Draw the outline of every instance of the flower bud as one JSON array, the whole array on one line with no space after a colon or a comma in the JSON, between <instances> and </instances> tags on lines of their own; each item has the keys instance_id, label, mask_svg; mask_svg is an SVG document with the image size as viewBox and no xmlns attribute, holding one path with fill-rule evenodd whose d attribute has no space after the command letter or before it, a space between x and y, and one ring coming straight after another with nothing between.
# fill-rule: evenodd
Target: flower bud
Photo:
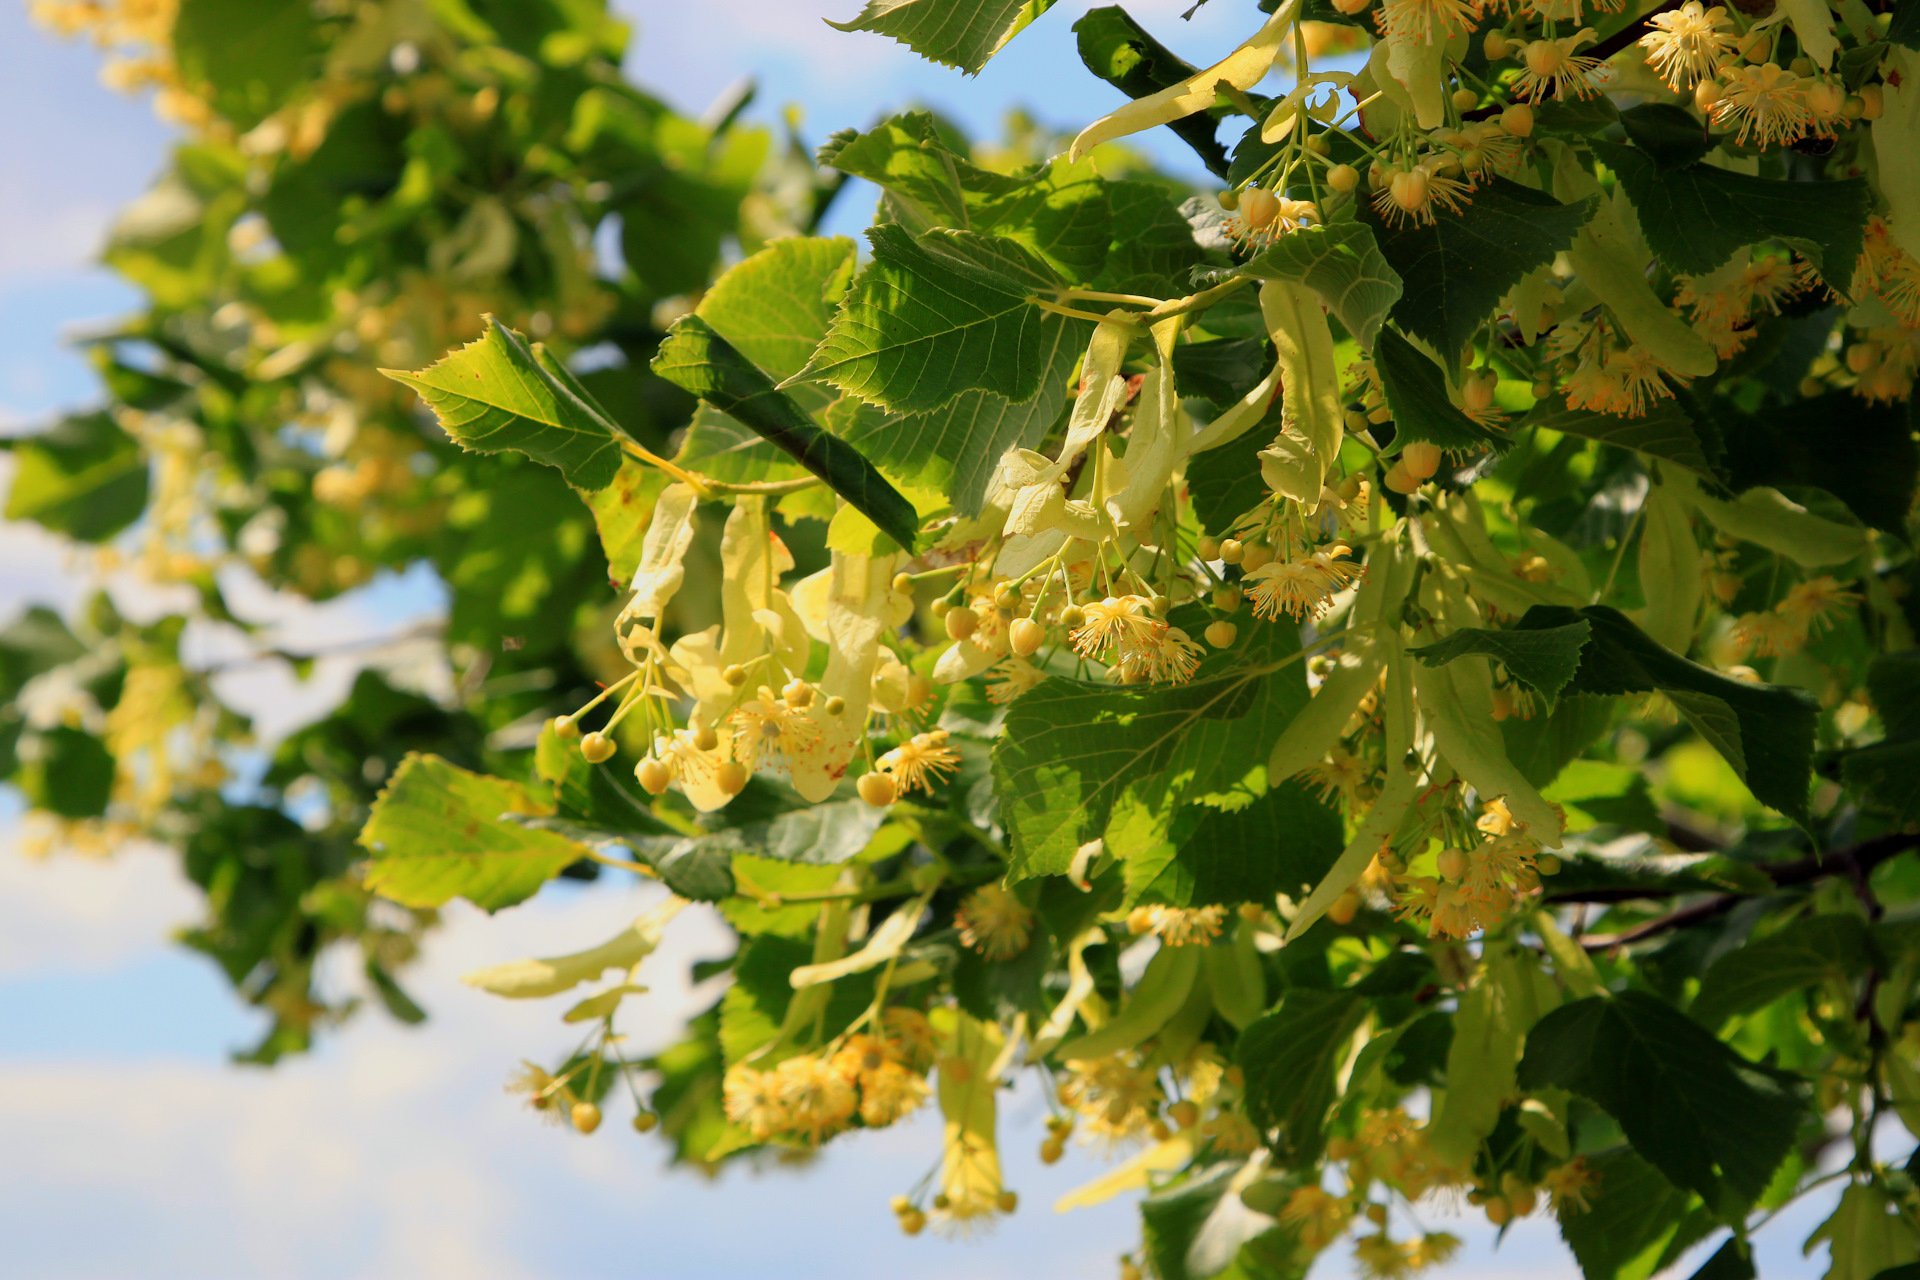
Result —
<instances>
[{"instance_id":1,"label":"flower bud","mask_svg":"<svg viewBox=\"0 0 1920 1280\"><path fill-rule=\"evenodd\" d=\"M857 780L856 787L861 798L872 807L884 808L893 803L897 796L897 785L889 774L877 770L863 775Z\"/></svg>"},{"instance_id":2,"label":"flower bud","mask_svg":"<svg viewBox=\"0 0 1920 1280\"><path fill-rule=\"evenodd\" d=\"M650 795L661 795L667 790L670 780L669 771L663 762L653 757L649 757L640 761L635 770L636 781Z\"/></svg>"},{"instance_id":3,"label":"flower bud","mask_svg":"<svg viewBox=\"0 0 1920 1280\"><path fill-rule=\"evenodd\" d=\"M585 735L580 742L581 755L590 763L595 764L603 763L615 754L616 746L613 740L604 733L596 731Z\"/></svg>"},{"instance_id":4,"label":"flower bud","mask_svg":"<svg viewBox=\"0 0 1920 1280\"><path fill-rule=\"evenodd\" d=\"M1021 618L1013 621L1010 625L1008 635L1009 649L1016 655L1022 657L1030 656L1040 648L1045 639L1045 628L1031 618Z\"/></svg>"}]
</instances>

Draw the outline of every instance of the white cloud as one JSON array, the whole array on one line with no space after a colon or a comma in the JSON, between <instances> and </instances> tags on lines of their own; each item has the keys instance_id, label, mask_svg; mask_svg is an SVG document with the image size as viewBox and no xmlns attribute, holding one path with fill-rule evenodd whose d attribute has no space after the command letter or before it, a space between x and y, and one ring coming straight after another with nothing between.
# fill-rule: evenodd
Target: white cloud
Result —
<instances>
[{"instance_id":1,"label":"white cloud","mask_svg":"<svg viewBox=\"0 0 1920 1280\"><path fill-rule=\"evenodd\" d=\"M72 856L33 860L23 857L0 825L0 982L38 975L108 972L152 950L173 926L200 914L200 894L182 881L173 854L150 846L130 845L109 860Z\"/></svg>"}]
</instances>

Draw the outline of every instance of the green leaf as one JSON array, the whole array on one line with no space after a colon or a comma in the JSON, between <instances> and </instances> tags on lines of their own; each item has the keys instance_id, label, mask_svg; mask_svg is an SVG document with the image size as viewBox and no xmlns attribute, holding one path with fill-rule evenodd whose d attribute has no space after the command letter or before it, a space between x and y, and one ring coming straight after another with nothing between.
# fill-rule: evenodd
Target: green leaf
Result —
<instances>
[{"instance_id":1,"label":"green leaf","mask_svg":"<svg viewBox=\"0 0 1920 1280\"><path fill-rule=\"evenodd\" d=\"M131 525L145 509L149 488L148 464L142 447L104 412L65 418L45 433L10 442L16 465L4 512L6 519L29 520L79 541L101 543Z\"/></svg>"},{"instance_id":2,"label":"green leaf","mask_svg":"<svg viewBox=\"0 0 1920 1280\"><path fill-rule=\"evenodd\" d=\"M1471 418L1450 400L1443 370L1392 328L1382 328L1374 345L1375 364L1393 421L1397 440L1425 441L1450 452L1462 452L1482 447L1503 447L1505 440Z\"/></svg>"},{"instance_id":3,"label":"green leaf","mask_svg":"<svg viewBox=\"0 0 1920 1280\"><path fill-rule=\"evenodd\" d=\"M1153 1265L1153 1274L1163 1280L1199 1280L1220 1275L1232 1266L1244 1243L1275 1229L1276 1218L1246 1206L1233 1182L1243 1165L1229 1161L1212 1165L1181 1182L1146 1197L1140 1204L1143 1243Z\"/></svg>"},{"instance_id":4,"label":"green leaf","mask_svg":"<svg viewBox=\"0 0 1920 1280\"><path fill-rule=\"evenodd\" d=\"M1689 1205L1691 1196L1668 1181L1657 1169L1625 1146L1586 1157L1596 1179L1589 1209L1566 1209L1560 1215L1561 1232L1588 1280L1646 1280L1689 1238L1704 1234L1702 1227L1690 1221Z\"/></svg>"},{"instance_id":5,"label":"green leaf","mask_svg":"<svg viewBox=\"0 0 1920 1280\"><path fill-rule=\"evenodd\" d=\"M1805 826L1810 820L1808 800L1817 712L1811 699L1797 688L1748 684L1694 663L1656 643L1616 609L1592 605L1577 612L1591 624L1592 636L1569 692L1609 695L1663 691L1697 732L1733 766L1757 798ZM1572 620L1573 611L1540 605L1523 617L1522 626L1558 625Z\"/></svg>"},{"instance_id":6,"label":"green leaf","mask_svg":"<svg viewBox=\"0 0 1920 1280\"><path fill-rule=\"evenodd\" d=\"M1430 666L1441 666L1466 655L1482 655L1501 663L1514 678L1550 699L1557 698L1576 673L1592 628L1581 618L1560 625L1501 629L1466 628L1455 632L1436 643L1408 650Z\"/></svg>"},{"instance_id":7,"label":"green leaf","mask_svg":"<svg viewBox=\"0 0 1920 1280\"><path fill-rule=\"evenodd\" d=\"M1191 456L1187 461L1186 478L1195 516L1203 529L1225 529L1271 494L1260 471L1259 451L1269 446L1281 428L1281 408L1276 402L1259 424L1224 445Z\"/></svg>"},{"instance_id":8,"label":"green leaf","mask_svg":"<svg viewBox=\"0 0 1920 1280\"><path fill-rule=\"evenodd\" d=\"M1614 997L1588 997L1551 1012L1530 1031L1518 1078L1524 1088L1561 1087L1582 1095L1606 1110L1619 1124L1636 1151L1678 1187L1697 1192L1722 1218L1737 1219L1759 1196L1791 1146L1804 1110L1802 1101L1776 1079L1760 1071L1690 1019L1653 995L1629 990Z\"/></svg>"},{"instance_id":9,"label":"green leaf","mask_svg":"<svg viewBox=\"0 0 1920 1280\"><path fill-rule=\"evenodd\" d=\"M1705 124L1688 111L1671 103L1646 103L1620 113L1620 124L1631 142L1664 169L1688 166L1701 159L1716 145Z\"/></svg>"},{"instance_id":10,"label":"green leaf","mask_svg":"<svg viewBox=\"0 0 1920 1280\"><path fill-rule=\"evenodd\" d=\"M1920 788L1913 784L1920 775L1920 652L1911 650L1878 656L1869 668L1866 685L1873 704L1879 711L1886 731L1881 742L1852 751L1843 757L1842 770L1848 784L1872 796L1882 806L1892 811L1895 822L1906 823L1920 816Z\"/></svg>"},{"instance_id":11,"label":"green leaf","mask_svg":"<svg viewBox=\"0 0 1920 1280\"><path fill-rule=\"evenodd\" d=\"M1187 292L1192 274L1204 259L1191 225L1173 201L1166 186L1142 178L1108 182L1107 191L1114 237L1095 283L1099 289L1175 298Z\"/></svg>"},{"instance_id":12,"label":"green leaf","mask_svg":"<svg viewBox=\"0 0 1920 1280\"><path fill-rule=\"evenodd\" d=\"M1030 249L1062 276L1077 282L1091 280L1106 259L1116 230L1106 184L1089 161L1073 163L1060 157L1009 175L980 168L950 147L936 120L927 112L915 112L889 119L864 134L838 135L820 152L821 163L880 185L887 193L887 209L907 230L917 233L940 226L1007 237Z\"/></svg>"},{"instance_id":13,"label":"green leaf","mask_svg":"<svg viewBox=\"0 0 1920 1280\"><path fill-rule=\"evenodd\" d=\"M1279 1008L1251 1024L1240 1036L1234 1055L1245 1075L1245 1099L1252 1119L1262 1130L1277 1131L1273 1149L1288 1164L1310 1164L1322 1149L1324 1119L1338 1092L1336 1074L1352 1038L1367 1015L1367 1003L1353 991L1295 988L1287 992Z\"/></svg>"},{"instance_id":14,"label":"green leaf","mask_svg":"<svg viewBox=\"0 0 1920 1280\"><path fill-rule=\"evenodd\" d=\"M1742 1241L1737 1238L1730 1238L1694 1272L1689 1280L1757 1280L1757 1274L1747 1250Z\"/></svg>"},{"instance_id":15,"label":"green leaf","mask_svg":"<svg viewBox=\"0 0 1920 1280\"><path fill-rule=\"evenodd\" d=\"M1128 689L1057 677L1047 679L1012 704L993 754L994 775L1012 844L1011 875L1014 879L1066 873L1082 843L1105 835L1111 846L1145 845L1163 837L1165 825L1176 804L1252 796L1264 782L1267 746L1306 701L1306 687L1297 670L1276 665L1298 642L1292 627L1248 623L1251 640L1216 656L1189 685Z\"/></svg>"},{"instance_id":16,"label":"green leaf","mask_svg":"<svg viewBox=\"0 0 1920 1280\"><path fill-rule=\"evenodd\" d=\"M915 508L851 445L825 432L789 397L696 313L674 322L652 363L653 372L746 424L775 443L862 512L907 551L914 550L920 521Z\"/></svg>"},{"instance_id":17,"label":"green leaf","mask_svg":"<svg viewBox=\"0 0 1920 1280\"><path fill-rule=\"evenodd\" d=\"M1831 979L1843 979L1863 968L1869 958L1866 922L1854 915L1826 914L1789 922L1773 933L1720 955L1702 977L1700 990L1691 1008L1692 1016L1705 1026L1716 1029L1731 1017L1756 1010L1792 992L1814 988Z\"/></svg>"},{"instance_id":18,"label":"green leaf","mask_svg":"<svg viewBox=\"0 0 1920 1280\"><path fill-rule=\"evenodd\" d=\"M0 688L8 692L8 702L29 679L84 656L89 650L72 632L58 613L44 606L34 606L0 630Z\"/></svg>"},{"instance_id":19,"label":"green leaf","mask_svg":"<svg viewBox=\"0 0 1920 1280\"><path fill-rule=\"evenodd\" d=\"M82 729L61 725L46 730L31 738L32 748L22 752L23 760L17 782L29 802L35 807L65 818L79 820L99 817L105 813L109 803L116 771L115 758L100 739Z\"/></svg>"},{"instance_id":20,"label":"green leaf","mask_svg":"<svg viewBox=\"0 0 1920 1280\"><path fill-rule=\"evenodd\" d=\"M1007 239L939 228L916 237L896 224L881 224L868 231L875 258L860 274L809 364L781 387L822 379L885 408L908 412L934 409L973 387L990 391L1016 402L1037 392L1066 319L1042 311L1027 299L1058 289L1061 280L1029 250Z\"/></svg>"},{"instance_id":21,"label":"green leaf","mask_svg":"<svg viewBox=\"0 0 1920 1280\"><path fill-rule=\"evenodd\" d=\"M1763 178L1699 164L1662 169L1654 158L1635 148L1597 142L1596 149L1617 176L1632 203L1648 246L1672 272L1694 275L1709 273L1726 262L1741 247L1777 238L1804 252L1821 270L1823 280L1842 294L1849 288L1871 205L1866 180L1854 178L1807 183Z\"/></svg>"},{"instance_id":22,"label":"green leaf","mask_svg":"<svg viewBox=\"0 0 1920 1280\"><path fill-rule=\"evenodd\" d=\"M1809 485L1831 493L1865 524L1903 536L1920 475L1920 447L1915 447L1913 404L1866 404L1850 393L1836 391L1765 406L1753 414L1737 414L1713 399L1718 429L1727 441L1727 475L1737 492L1764 485L1788 490ZM1847 447L1841 449L1805 428L1808 422L1845 422Z\"/></svg>"},{"instance_id":23,"label":"green leaf","mask_svg":"<svg viewBox=\"0 0 1920 1280\"><path fill-rule=\"evenodd\" d=\"M1888 41L1912 50L1920 50L1920 0L1898 0L1893 9L1892 20L1886 34Z\"/></svg>"},{"instance_id":24,"label":"green leaf","mask_svg":"<svg viewBox=\"0 0 1920 1280\"><path fill-rule=\"evenodd\" d=\"M1278 893L1300 900L1333 866L1346 842L1340 816L1299 783L1286 779L1242 807L1224 810L1199 805L1181 811L1172 822L1172 857L1148 887L1150 895L1181 906L1271 901Z\"/></svg>"},{"instance_id":25,"label":"green leaf","mask_svg":"<svg viewBox=\"0 0 1920 1280\"><path fill-rule=\"evenodd\" d=\"M676 894L705 901L719 901L735 892L732 863L735 854L750 854L780 861L826 866L850 860L865 849L883 822L886 814L859 800L853 799L794 808L760 819L689 837L658 837L632 842L643 859L656 868Z\"/></svg>"},{"instance_id":26,"label":"green leaf","mask_svg":"<svg viewBox=\"0 0 1920 1280\"><path fill-rule=\"evenodd\" d=\"M945 491L957 515L978 515L996 468L1007 449L1038 446L1059 421L1069 398L1073 372L1087 341L1089 325L1071 321L1050 335L1052 347L1037 393L1018 403L984 389L964 391L942 407L915 414L890 414L848 396L827 412L827 420L847 440L887 473L912 486Z\"/></svg>"},{"instance_id":27,"label":"green leaf","mask_svg":"<svg viewBox=\"0 0 1920 1280\"><path fill-rule=\"evenodd\" d=\"M733 968L733 981L722 1000L720 1040L726 1062L734 1063L773 1040L797 994L789 981L793 970L814 962L811 941L768 934L749 939ZM876 973L854 973L833 983L811 989L822 1003L817 1030L823 1039L835 1035L866 1010L872 1000ZM755 1063L762 1068L773 1065L783 1053Z\"/></svg>"},{"instance_id":28,"label":"green leaf","mask_svg":"<svg viewBox=\"0 0 1920 1280\"><path fill-rule=\"evenodd\" d=\"M483 336L418 372L381 370L389 377L413 388L436 416L444 430L461 447L481 454L515 450L562 471L569 483L583 490L599 490L612 481L621 460L616 428L572 388L560 381L518 335L488 316Z\"/></svg>"},{"instance_id":29,"label":"green leaf","mask_svg":"<svg viewBox=\"0 0 1920 1280\"><path fill-rule=\"evenodd\" d=\"M408 754L375 802L358 842L371 856L366 878L368 888L404 905L433 908L461 896L490 912L523 901L584 853L579 844L558 834L515 822L512 815L541 814L521 786L507 780L468 772L434 755Z\"/></svg>"},{"instance_id":30,"label":"green leaf","mask_svg":"<svg viewBox=\"0 0 1920 1280\"><path fill-rule=\"evenodd\" d=\"M701 300L695 313L774 383L803 369L822 333L827 329L852 277L857 248L849 238L793 237L779 239L726 271ZM802 474L792 458L774 441L708 403L698 409L675 461L703 475L729 483L791 478ZM819 415L832 400L829 388L803 385L787 393L806 414Z\"/></svg>"},{"instance_id":31,"label":"green leaf","mask_svg":"<svg viewBox=\"0 0 1920 1280\"><path fill-rule=\"evenodd\" d=\"M1301 229L1278 238L1266 249L1230 273L1262 279L1291 281L1306 285L1320 295L1339 322L1364 349L1371 350L1382 325L1406 291L1401 278L1382 254L1373 229L1357 221L1336 221L1325 225Z\"/></svg>"},{"instance_id":32,"label":"green leaf","mask_svg":"<svg viewBox=\"0 0 1920 1280\"><path fill-rule=\"evenodd\" d=\"M185 85L207 91L214 109L243 128L254 125L286 100L291 91L311 80L310 62L320 49L320 36L313 6L306 0L181 0L169 34L175 61Z\"/></svg>"},{"instance_id":33,"label":"green leaf","mask_svg":"<svg viewBox=\"0 0 1920 1280\"><path fill-rule=\"evenodd\" d=\"M1455 357L1523 275L1549 263L1572 242L1593 211L1592 198L1568 206L1506 179L1496 178L1475 190L1459 213L1440 212L1432 225L1387 229L1368 206L1361 213L1375 227L1381 253L1405 287L1391 314L1396 323L1429 342L1443 357Z\"/></svg>"},{"instance_id":34,"label":"green leaf","mask_svg":"<svg viewBox=\"0 0 1920 1280\"><path fill-rule=\"evenodd\" d=\"M1516 430L1539 429L1569 434L1642 453L1648 457L1674 463L1707 478L1716 478L1719 473L1702 433L1685 410L1672 400L1661 401L1640 418L1626 418L1571 408L1557 395L1537 403L1516 425Z\"/></svg>"},{"instance_id":35,"label":"green leaf","mask_svg":"<svg viewBox=\"0 0 1920 1280\"><path fill-rule=\"evenodd\" d=\"M886 35L932 61L976 75L999 49L1053 4L1054 0L868 0L861 12L848 22L828 22L841 31L866 31Z\"/></svg>"},{"instance_id":36,"label":"green leaf","mask_svg":"<svg viewBox=\"0 0 1920 1280\"><path fill-rule=\"evenodd\" d=\"M1845 1188L1832 1215L1807 1239L1803 1252L1810 1254L1823 1240L1829 1245L1830 1262L1824 1280L1875 1280L1889 1270L1911 1266L1920 1256L1920 1240L1898 1204L1878 1183L1856 1181Z\"/></svg>"}]
</instances>

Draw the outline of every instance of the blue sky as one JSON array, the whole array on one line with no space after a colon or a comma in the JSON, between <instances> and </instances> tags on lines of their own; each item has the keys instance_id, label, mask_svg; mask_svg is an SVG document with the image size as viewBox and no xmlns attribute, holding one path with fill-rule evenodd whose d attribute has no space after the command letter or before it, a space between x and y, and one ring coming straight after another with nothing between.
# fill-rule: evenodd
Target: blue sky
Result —
<instances>
[{"instance_id":1,"label":"blue sky","mask_svg":"<svg viewBox=\"0 0 1920 1280\"><path fill-rule=\"evenodd\" d=\"M759 1274L949 1280L1010 1274L1108 1278L1135 1231L1128 1202L1058 1217L1046 1205L1103 1167L1082 1151L1052 1170L1037 1165L1039 1098L1023 1089L1007 1105L1009 1179L1027 1206L991 1236L961 1243L900 1239L884 1206L938 1158L938 1129L930 1118L833 1146L809 1171L732 1172L715 1182L663 1171L659 1151L614 1122L590 1140L544 1128L500 1091L515 1060L565 1050L555 1007L498 1001L458 984L459 973L500 960L574 949L613 933L649 901L644 890L557 891L492 919L455 907L410 983L434 1016L421 1031L366 1016L311 1057L265 1072L231 1069L224 1056L254 1031L213 970L165 940L196 908L163 854L131 848L108 864L72 857L32 863L0 848L0 1227L9 1273L40 1280L192 1277L662 1277L679 1280ZM22 5L0 0L0 168L0 430L15 430L92 394L88 369L61 344L61 331L134 305L135 297L88 261L114 211L144 189L169 140L144 103L99 88L94 50L49 40L26 24ZM1015 104L1072 127L1109 110L1117 95L1078 69L1069 25L1087 3L1064 0L975 80L925 63L881 37L838 34L818 19L851 16L857 0L625 0L639 31L629 66L637 80L695 112L748 72L761 83L760 115L797 101L813 139L915 101L929 103L986 132ZM695 910L683 915L651 967L655 991L633 1047L642 1052L713 994L689 992L675 973L722 946L718 925ZM433 603L432 586L416 577L318 611L260 599L311 639L390 631ZM1450 1223L1472 1243L1448 1276L1546 1280L1573 1275L1547 1222L1522 1223L1496 1254L1486 1232ZM71 601L77 580L58 549L27 530L0 528L0 621L34 600ZM1189 25L1177 20L1187 0L1139 0L1129 8L1182 54L1203 63L1225 51L1254 18L1244 0L1212 0ZM268 669L222 690L284 729L351 680L352 667L327 661L306 686ZM1818 1274L1794 1249L1810 1222L1789 1219L1770 1233L1775 1277ZM1167 165L1198 175L1182 147L1150 141ZM0 795L0 845L17 825L17 807ZM166 599L130 591L134 606L161 611ZM1339 1254L1315 1275L1347 1275Z\"/></svg>"}]
</instances>

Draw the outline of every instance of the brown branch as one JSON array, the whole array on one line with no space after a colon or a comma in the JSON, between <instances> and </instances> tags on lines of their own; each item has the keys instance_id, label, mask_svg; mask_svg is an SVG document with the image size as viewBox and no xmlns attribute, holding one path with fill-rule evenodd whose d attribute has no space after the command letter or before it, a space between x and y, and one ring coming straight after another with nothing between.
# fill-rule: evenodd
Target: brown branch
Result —
<instances>
[{"instance_id":1,"label":"brown branch","mask_svg":"<svg viewBox=\"0 0 1920 1280\"><path fill-rule=\"evenodd\" d=\"M1920 847L1920 832L1898 832L1882 835L1849 847L1785 863L1758 866L1778 890L1838 875L1846 875L1857 888L1864 885L1873 868L1899 854ZM1596 935L1580 940L1587 951L1610 950L1717 918L1755 895L1750 894L1724 893L1685 906L1616 934ZM1644 891L1625 889L1570 894L1553 901L1572 902L1624 901L1649 895Z\"/></svg>"}]
</instances>

